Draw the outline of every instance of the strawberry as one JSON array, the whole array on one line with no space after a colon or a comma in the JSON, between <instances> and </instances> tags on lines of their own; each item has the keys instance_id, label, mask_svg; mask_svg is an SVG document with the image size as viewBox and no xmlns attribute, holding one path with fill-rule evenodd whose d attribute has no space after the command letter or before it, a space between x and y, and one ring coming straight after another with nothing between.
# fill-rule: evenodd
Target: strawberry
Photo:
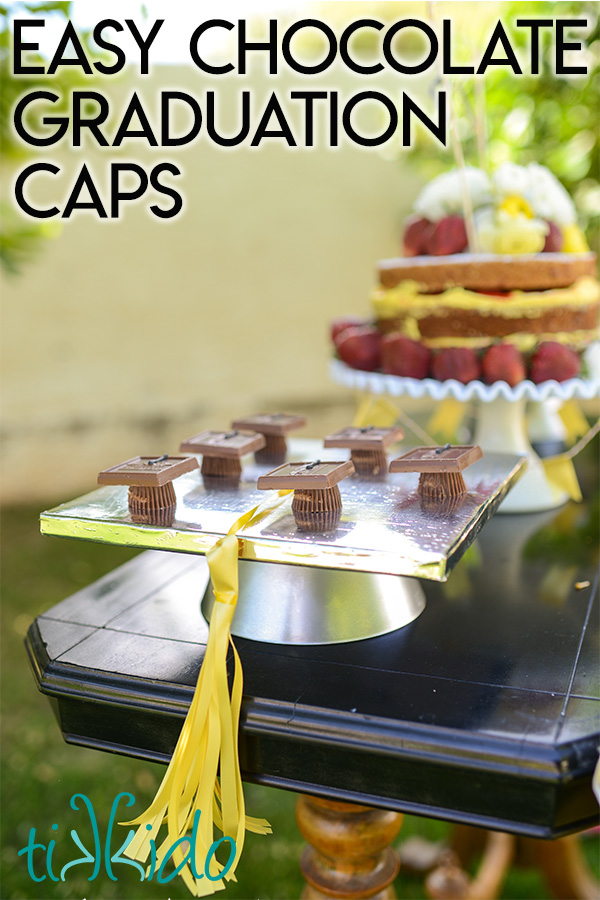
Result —
<instances>
[{"instance_id":1,"label":"strawberry","mask_svg":"<svg viewBox=\"0 0 600 900\"><path fill-rule=\"evenodd\" d=\"M480 364L476 354L471 348L449 348L441 350L433 359L432 372L434 378L441 381L453 379L463 383L478 379L480 375Z\"/></svg>"},{"instance_id":2,"label":"strawberry","mask_svg":"<svg viewBox=\"0 0 600 900\"><path fill-rule=\"evenodd\" d=\"M367 320L356 317L347 317L334 320L331 324L330 329L331 340L335 343L338 335L348 327L362 326L368 324Z\"/></svg>"},{"instance_id":3,"label":"strawberry","mask_svg":"<svg viewBox=\"0 0 600 900\"><path fill-rule=\"evenodd\" d=\"M455 254L465 250L468 244L465 224L463 218L455 214L444 218L437 222L427 236L426 253L435 256Z\"/></svg>"},{"instance_id":4,"label":"strawberry","mask_svg":"<svg viewBox=\"0 0 600 900\"><path fill-rule=\"evenodd\" d=\"M511 388L526 378L526 368L524 358L517 348L510 344L498 344L489 348L483 358L482 363L483 377L486 383L490 384L496 381L505 381Z\"/></svg>"},{"instance_id":5,"label":"strawberry","mask_svg":"<svg viewBox=\"0 0 600 900\"><path fill-rule=\"evenodd\" d=\"M391 333L383 337L381 346L382 364L382 371L389 374L420 379L425 378L428 374L431 357L431 352L425 345L410 339L399 333Z\"/></svg>"},{"instance_id":6,"label":"strawberry","mask_svg":"<svg viewBox=\"0 0 600 900\"><path fill-rule=\"evenodd\" d=\"M408 257L416 256L426 252L427 237L434 225L427 219L414 215L408 218L405 224L405 228L403 238L403 245L404 255Z\"/></svg>"},{"instance_id":7,"label":"strawberry","mask_svg":"<svg viewBox=\"0 0 600 900\"><path fill-rule=\"evenodd\" d=\"M560 343L548 341L541 344L531 358L530 369L530 379L537 384L549 380L564 381L577 376L581 368L581 362L576 352Z\"/></svg>"},{"instance_id":8,"label":"strawberry","mask_svg":"<svg viewBox=\"0 0 600 900\"><path fill-rule=\"evenodd\" d=\"M374 326L352 326L342 331L338 336L335 343L339 357L352 368L369 371L373 371L379 368L381 364L381 334Z\"/></svg>"},{"instance_id":9,"label":"strawberry","mask_svg":"<svg viewBox=\"0 0 600 900\"><path fill-rule=\"evenodd\" d=\"M549 231L545 239L545 243L542 252L560 252L563 245L563 236L562 231L554 222L547 221L547 225L549 226Z\"/></svg>"}]
</instances>

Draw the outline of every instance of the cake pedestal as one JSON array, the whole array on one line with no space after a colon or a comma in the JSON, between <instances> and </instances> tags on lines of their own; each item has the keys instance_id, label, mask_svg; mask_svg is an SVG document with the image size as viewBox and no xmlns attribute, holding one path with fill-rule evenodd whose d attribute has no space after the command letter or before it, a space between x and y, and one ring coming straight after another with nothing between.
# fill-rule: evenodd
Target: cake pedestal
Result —
<instances>
[{"instance_id":1,"label":"cake pedestal","mask_svg":"<svg viewBox=\"0 0 600 900\"><path fill-rule=\"evenodd\" d=\"M538 402L532 401L527 408L527 424L528 436L533 446L542 445L546 448L550 448L544 455L563 452L566 448L567 430L560 416L561 401L556 398L551 398Z\"/></svg>"},{"instance_id":2,"label":"cake pedestal","mask_svg":"<svg viewBox=\"0 0 600 900\"><path fill-rule=\"evenodd\" d=\"M240 592L231 633L267 643L326 644L361 640L399 629L416 619L426 605L420 580L444 581L522 473L525 464L520 456L490 453L463 471L468 492L459 508L450 512L422 507L417 474L386 474L382 481L352 475L339 482L343 503L341 518L334 531L324 533L305 531L297 526L292 509L292 496L268 496L265 516L238 534ZM142 548L205 555L245 512L265 502L265 491L257 489L257 480L266 474L264 465L247 465L238 483L214 490L195 470L175 480L176 509L169 526L136 523L128 508L127 486L110 485L41 514L42 533ZM320 441L293 441L289 453L297 459L337 460L339 449L323 448ZM208 592L203 599L202 610L209 619L214 599Z\"/></svg>"},{"instance_id":3,"label":"cake pedestal","mask_svg":"<svg viewBox=\"0 0 600 900\"><path fill-rule=\"evenodd\" d=\"M489 450L518 453L527 457L527 468L519 483L502 503L499 513L513 513L538 512L556 508L564 504L569 498L568 492L554 487L547 478L540 458L533 449L528 439L526 420L526 397L515 400L508 400L503 397L499 397L494 400L486 402L480 400L477 405L477 415L473 441L481 446L484 451Z\"/></svg>"},{"instance_id":4,"label":"cake pedestal","mask_svg":"<svg viewBox=\"0 0 600 900\"><path fill-rule=\"evenodd\" d=\"M528 401L540 403L555 399L562 402L575 398L588 400L600 396L600 379L571 379L564 382L548 381L538 385L526 380L511 388L506 382L496 382L490 385L475 380L466 384L453 380L441 382L431 379L414 379L352 369L337 359L331 363L331 374L334 381L355 389L392 397L409 396L413 398L427 397L439 402L451 397L463 402L476 401L476 424L473 440L485 451L507 452L527 456L528 469L500 506L498 513L538 512L559 507L569 499L566 491L554 487L547 478L542 462L532 448L527 432L525 410Z\"/></svg>"},{"instance_id":5,"label":"cake pedestal","mask_svg":"<svg viewBox=\"0 0 600 900\"><path fill-rule=\"evenodd\" d=\"M240 593L231 628L232 635L262 642L313 645L344 643L379 636L403 627L418 617L425 607L425 595L418 579L379 573L312 568L291 565L259 563L239 560ZM202 612L209 622L215 601L210 581L202 601Z\"/></svg>"}]
</instances>

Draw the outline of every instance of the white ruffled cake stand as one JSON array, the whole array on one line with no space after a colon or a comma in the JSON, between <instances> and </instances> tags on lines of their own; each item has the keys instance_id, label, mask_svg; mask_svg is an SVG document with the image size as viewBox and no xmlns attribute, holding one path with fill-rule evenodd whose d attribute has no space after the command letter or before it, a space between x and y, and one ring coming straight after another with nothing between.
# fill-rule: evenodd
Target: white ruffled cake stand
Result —
<instances>
[{"instance_id":1,"label":"white ruffled cake stand","mask_svg":"<svg viewBox=\"0 0 600 900\"><path fill-rule=\"evenodd\" d=\"M433 379L416 379L352 369L340 360L332 360L330 372L334 381L347 387L377 395L393 397L429 398L438 402L452 397L461 402L477 401L477 416L473 441L485 450L523 455L529 460L527 470L502 503L498 513L540 512L561 506L568 498L568 494L550 483L546 476L542 462L531 446L527 431L525 412L527 402L543 403L550 400L592 399L600 395L600 379L583 380L577 378L562 382L549 381L538 384L526 380L512 388L505 382L496 382L490 385L475 381L463 384L455 380L441 382Z\"/></svg>"}]
</instances>

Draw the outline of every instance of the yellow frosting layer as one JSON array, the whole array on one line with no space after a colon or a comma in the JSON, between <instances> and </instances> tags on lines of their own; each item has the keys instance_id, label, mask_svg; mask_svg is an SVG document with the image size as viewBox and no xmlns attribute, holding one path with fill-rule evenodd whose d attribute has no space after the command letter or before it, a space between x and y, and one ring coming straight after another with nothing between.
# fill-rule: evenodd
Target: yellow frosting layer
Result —
<instances>
[{"instance_id":1,"label":"yellow frosting layer","mask_svg":"<svg viewBox=\"0 0 600 900\"><path fill-rule=\"evenodd\" d=\"M499 342L512 344L523 353L531 352L541 343L548 341L558 342L577 349L583 349L597 339L599 332L595 329L569 332L563 332L539 334L525 333L521 332L501 337L458 337L418 338L422 343L433 350L451 347L468 347L476 350L485 348Z\"/></svg>"},{"instance_id":2,"label":"yellow frosting layer","mask_svg":"<svg viewBox=\"0 0 600 900\"><path fill-rule=\"evenodd\" d=\"M419 282L405 280L391 290L379 287L374 290L371 298L376 317L380 319L393 318L408 313L414 320L439 312L441 308L452 310L475 310L481 315L498 315L506 318L537 317L549 309L567 305L571 308L584 308L600 301L600 284L597 279L587 276L578 279L571 287L533 292L513 291L501 297L487 295L456 286L437 294L421 294Z\"/></svg>"}]
</instances>

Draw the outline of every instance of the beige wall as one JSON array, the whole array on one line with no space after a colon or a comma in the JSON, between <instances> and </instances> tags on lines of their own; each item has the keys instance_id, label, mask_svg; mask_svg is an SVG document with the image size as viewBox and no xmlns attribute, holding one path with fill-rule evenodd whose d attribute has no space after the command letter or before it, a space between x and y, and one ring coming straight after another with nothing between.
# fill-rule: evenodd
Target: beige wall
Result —
<instances>
[{"instance_id":1,"label":"beige wall","mask_svg":"<svg viewBox=\"0 0 600 900\"><path fill-rule=\"evenodd\" d=\"M351 397L328 380L328 321L342 313L367 314L375 260L396 253L398 225L420 185L399 163L348 144L338 149L289 150L273 142L256 150L223 151L202 140L179 151L140 151L132 141L123 151L47 151L44 155L66 169L56 185L42 176L35 184L36 199L60 200L81 162L91 159L101 183L111 159L134 159L145 164L170 159L184 169L185 212L169 223L148 215L143 202L127 210L119 222L100 222L90 213L75 215L18 278L2 278L3 501L61 499L94 486L97 470L134 454L177 449L180 439L205 427L226 427L234 415L261 410L305 411L310 417L309 433L319 435L326 428L344 424L351 414ZM159 84L198 93L206 86L191 69L158 68L143 90L152 98ZM234 79L218 85L227 123L237 92L248 85ZM348 95L361 84L342 72L321 83ZM257 96L274 87L281 95L299 85L280 77L273 86L254 75ZM116 95L129 93L133 84L124 80L110 88ZM398 91L398 85L388 81L383 90ZM13 173L4 165L5 188Z\"/></svg>"}]
</instances>

